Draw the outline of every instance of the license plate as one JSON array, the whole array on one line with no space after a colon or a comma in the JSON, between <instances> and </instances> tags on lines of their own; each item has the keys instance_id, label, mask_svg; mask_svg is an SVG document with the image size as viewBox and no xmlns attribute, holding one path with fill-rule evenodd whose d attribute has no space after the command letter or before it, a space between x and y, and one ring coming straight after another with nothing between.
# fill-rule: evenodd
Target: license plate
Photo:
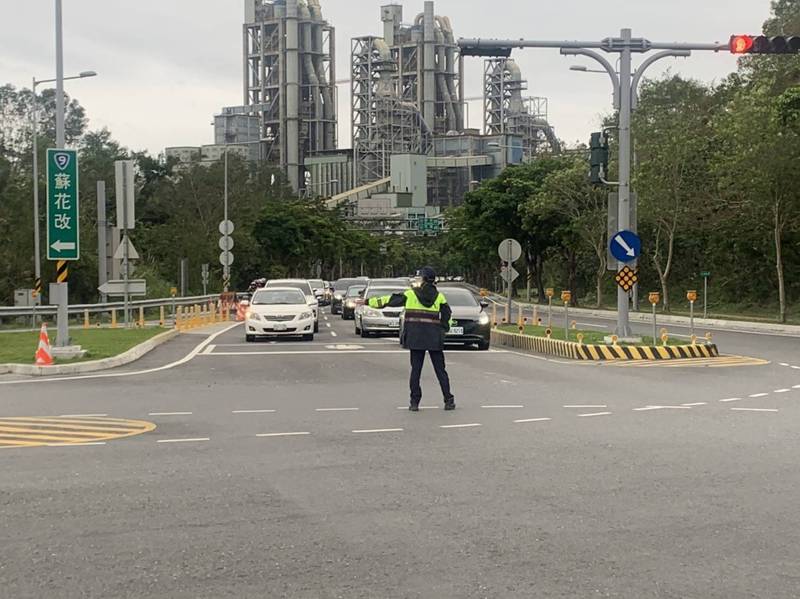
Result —
<instances>
[{"instance_id":1,"label":"license plate","mask_svg":"<svg viewBox=\"0 0 800 599\"><path fill-rule=\"evenodd\" d=\"M391 328L399 328L399 319L388 320L387 326Z\"/></svg>"},{"instance_id":2,"label":"license plate","mask_svg":"<svg viewBox=\"0 0 800 599\"><path fill-rule=\"evenodd\" d=\"M452 327L449 331L449 335L459 336L463 336L464 334L464 328L462 327Z\"/></svg>"},{"instance_id":3,"label":"license plate","mask_svg":"<svg viewBox=\"0 0 800 599\"><path fill-rule=\"evenodd\" d=\"M286 331L287 329L287 324L277 323L275 324L274 325L274 330L277 331Z\"/></svg>"}]
</instances>

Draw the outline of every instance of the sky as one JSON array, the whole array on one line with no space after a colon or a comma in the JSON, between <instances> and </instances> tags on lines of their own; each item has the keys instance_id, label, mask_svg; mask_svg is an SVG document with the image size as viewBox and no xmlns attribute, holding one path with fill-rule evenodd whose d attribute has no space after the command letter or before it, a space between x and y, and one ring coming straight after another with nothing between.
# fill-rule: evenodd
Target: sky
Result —
<instances>
[{"instance_id":1,"label":"sky","mask_svg":"<svg viewBox=\"0 0 800 599\"><path fill-rule=\"evenodd\" d=\"M165 147L213 143L212 118L224 106L242 104L242 26L244 10L242 0L63 0L65 75L93 69L99 77L67 82L66 90L87 109L91 129L108 128L117 140L129 148L159 154ZM769 14L769 0L437 0L436 14L450 16L457 37L557 40L596 40L619 35L620 28L632 28L634 36L665 42L725 42L733 33L758 33ZM611 86L607 75L569 71L570 65L583 64L595 69L591 60L560 56L558 50L524 49L513 52L529 85L528 94L549 98L549 118L559 137L569 144L586 141L603 116L610 112ZM30 88L32 78L45 79L55 75L54 0L0 0L0 83ZM320 0L325 18L337 28L337 78L347 77L351 37L381 34L380 6L389 2L382 0ZM709 82L718 81L736 68L735 58L726 53L696 52L690 59L666 59L647 70L650 77L658 77L666 70ZM339 87L340 147L350 147L349 90L345 84ZM468 97L482 95L482 59L469 58L466 67L466 93ZM404 22L409 22L423 9L423 0L404 0ZM470 126L481 127L481 101L470 102Z\"/></svg>"}]
</instances>

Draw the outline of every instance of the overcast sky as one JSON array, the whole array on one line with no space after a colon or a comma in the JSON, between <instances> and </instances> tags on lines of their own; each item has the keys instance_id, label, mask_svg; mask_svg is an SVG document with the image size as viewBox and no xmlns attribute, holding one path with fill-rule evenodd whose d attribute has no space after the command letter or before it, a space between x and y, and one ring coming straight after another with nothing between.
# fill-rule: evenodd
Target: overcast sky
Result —
<instances>
[{"instance_id":1,"label":"overcast sky","mask_svg":"<svg viewBox=\"0 0 800 599\"><path fill-rule=\"evenodd\" d=\"M65 74L96 69L100 77L68 83L67 90L87 108L91 128L108 127L120 142L133 149L159 153L167 146L213 143L212 116L224 105L242 105L242 0L64 0ZM657 41L725 42L732 33L758 33L769 12L770 0L437 0L436 14L450 16L457 37L597 40L618 34L621 27L631 27L637 36ZM570 72L569 65L591 62L560 56L557 50L515 50L515 56L529 82L529 95L549 97L550 119L560 137L569 143L584 141L610 107L610 84L606 75ZM32 78L54 77L53 0L0 0L0 82L29 87ZM350 37L381 34L380 6L388 2L380 0L321 0L325 17L337 28L337 78L346 78L349 68ZM701 52L688 59L668 59L648 72L657 77L665 68L706 81L718 80L736 68L731 55ZM340 86L340 147L350 147L349 93L346 86ZM482 94L482 60L472 57L467 63L467 96ZM406 0L404 18L407 23L423 9L423 0ZM480 101L471 104L471 125L478 128L482 122Z\"/></svg>"}]
</instances>

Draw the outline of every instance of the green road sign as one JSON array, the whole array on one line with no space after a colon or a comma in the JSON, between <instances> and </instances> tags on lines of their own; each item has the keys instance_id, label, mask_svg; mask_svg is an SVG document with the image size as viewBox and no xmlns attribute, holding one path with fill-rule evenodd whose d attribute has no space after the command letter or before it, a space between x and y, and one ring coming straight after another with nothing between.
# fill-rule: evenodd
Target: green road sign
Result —
<instances>
[{"instance_id":1,"label":"green road sign","mask_svg":"<svg viewBox=\"0 0 800 599\"><path fill-rule=\"evenodd\" d=\"M78 159L76 150L67 150L47 149L47 260L56 261L62 260L71 261L78 260L80 252L79 229Z\"/></svg>"},{"instance_id":2,"label":"green road sign","mask_svg":"<svg viewBox=\"0 0 800 599\"><path fill-rule=\"evenodd\" d=\"M700 273L702 278L708 278L711 276L711 272L707 271L704 271Z\"/></svg>"}]
</instances>

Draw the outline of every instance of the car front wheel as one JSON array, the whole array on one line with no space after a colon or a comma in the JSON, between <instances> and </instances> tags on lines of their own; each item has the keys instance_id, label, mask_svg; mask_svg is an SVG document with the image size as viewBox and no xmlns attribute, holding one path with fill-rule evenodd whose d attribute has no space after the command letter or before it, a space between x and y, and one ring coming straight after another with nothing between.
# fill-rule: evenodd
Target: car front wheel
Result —
<instances>
[{"instance_id":1,"label":"car front wheel","mask_svg":"<svg viewBox=\"0 0 800 599\"><path fill-rule=\"evenodd\" d=\"M314 333L318 333L319 331L319 323L317 320L314 325Z\"/></svg>"},{"instance_id":2,"label":"car front wheel","mask_svg":"<svg viewBox=\"0 0 800 599\"><path fill-rule=\"evenodd\" d=\"M255 342L256 338L255 335L246 335L246 341L247 343L251 343Z\"/></svg>"},{"instance_id":3,"label":"car front wheel","mask_svg":"<svg viewBox=\"0 0 800 599\"><path fill-rule=\"evenodd\" d=\"M478 343L478 350L481 351L488 351L490 348L490 342L488 341L482 341Z\"/></svg>"}]
</instances>

